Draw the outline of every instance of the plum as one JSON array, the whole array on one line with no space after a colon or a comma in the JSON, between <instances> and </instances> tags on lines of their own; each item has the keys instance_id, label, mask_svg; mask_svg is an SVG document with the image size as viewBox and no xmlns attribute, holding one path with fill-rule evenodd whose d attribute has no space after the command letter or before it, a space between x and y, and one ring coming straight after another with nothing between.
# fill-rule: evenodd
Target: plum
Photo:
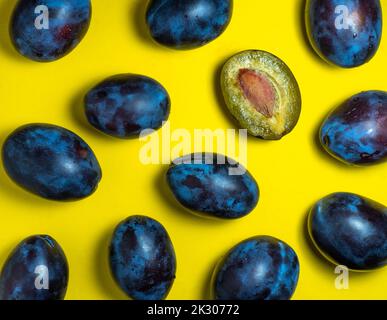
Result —
<instances>
[{"instance_id":1,"label":"plum","mask_svg":"<svg viewBox=\"0 0 387 320\"><path fill-rule=\"evenodd\" d=\"M381 204L357 194L340 192L329 195L317 202L311 210L308 220L308 226L310 237L323 256L333 263L343 265L350 269L359 271L370 270L382 267L387 264L387 208Z\"/></svg>"},{"instance_id":2,"label":"plum","mask_svg":"<svg viewBox=\"0 0 387 320\"><path fill-rule=\"evenodd\" d=\"M30 59L40 62L50 62L62 58L74 49L81 41L86 34L88 30L91 19L91 4L90 0L19 0L16 5L11 19L10 28L10 33L11 39L17 51L22 55Z\"/></svg>"},{"instance_id":3,"label":"plum","mask_svg":"<svg viewBox=\"0 0 387 320\"><path fill-rule=\"evenodd\" d=\"M226 29L231 19L232 14L233 0L227 0L151 0L148 6L146 16L146 21L152 37L160 44L176 49L188 49L200 47L210 42L220 36Z\"/></svg>"},{"instance_id":4,"label":"plum","mask_svg":"<svg viewBox=\"0 0 387 320\"><path fill-rule=\"evenodd\" d=\"M250 134L257 137L268 140L276 140L280 139L285 135L291 132L296 125L300 116L301 108L301 95L299 87L295 78L291 71L283 61L270 53L256 50L249 50L237 54L228 60L222 69L221 78L221 85L226 104L231 113L238 122L242 128L247 129Z\"/></svg>"},{"instance_id":5,"label":"plum","mask_svg":"<svg viewBox=\"0 0 387 320\"><path fill-rule=\"evenodd\" d=\"M349 99L331 113L324 122L320 130L320 141L326 151L336 158L348 164L355 165L368 165L380 163L385 161L387 157L387 92L381 91L368 91L357 94Z\"/></svg>"},{"instance_id":6,"label":"plum","mask_svg":"<svg viewBox=\"0 0 387 320\"><path fill-rule=\"evenodd\" d=\"M168 234L164 227L157 221L151 218L144 216L131 216L120 223L116 228L112 237L109 252L109 259L110 267L113 277L121 289L131 298L137 300L160 300L166 298L171 288L175 278L176 268L176 259L174 249L172 243Z\"/></svg>"},{"instance_id":7,"label":"plum","mask_svg":"<svg viewBox=\"0 0 387 320\"><path fill-rule=\"evenodd\" d=\"M156 81L146 76L131 74L121 74L109 78L103 81L90 90L85 97L85 112L89 123L99 130L109 135L119 138L128 138L137 136L147 129L159 129L168 118L170 113L170 98L163 86Z\"/></svg>"},{"instance_id":8,"label":"plum","mask_svg":"<svg viewBox=\"0 0 387 320\"><path fill-rule=\"evenodd\" d=\"M233 160L222 155L207 153L195 153L174 160L167 172L167 181L171 190L178 202L191 211L202 216L225 219L235 219L240 218L248 214L256 207L259 197L259 188L253 176L244 168Z\"/></svg>"},{"instance_id":9,"label":"plum","mask_svg":"<svg viewBox=\"0 0 387 320\"><path fill-rule=\"evenodd\" d=\"M291 247L281 240L268 236L256 236L240 243L231 249L219 263L216 268L213 275L211 289L213 298L219 300L289 300L293 294L296 288L299 276L299 263L297 255Z\"/></svg>"},{"instance_id":10,"label":"plum","mask_svg":"<svg viewBox=\"0 0 387 320\"><path fill-rule=\"evenodd\" d=\"M79 136L64 128L48 124L28 124L17 129L7 137L2 149L2 157L5 170L11 179L25 189L44 198L52 200L76 200L84 198L92 194L96 189L102 175L100 166L92 150Z\"/></svg>"},{"instance_id":11,"label":"plum","mask_svg":"<svg viewBox=\"0 0 387 320\"><path fill-rule=\"evenodd\" d=\"M349 68L357 67L364 64L370 60L376 53L380 44L382 35L382 8L379 0L308 0L306 7L306 22L308 34L311 42L317 53L325 60L340 67Z\"/></svg>"},{"instance_id":12,"label":"plum","mask_svg":"<svg viewBox=\"0 0 387 320\"><path fill-rule=\"evenodd\" d=\"M51 237L47 235L35 235L24 240L15 248L6 261L3 267L0 277L0 300L63 300L65 296L67 288L69 273L67 260L63 251L59 244Z\"/></svg>"}]
</instances>

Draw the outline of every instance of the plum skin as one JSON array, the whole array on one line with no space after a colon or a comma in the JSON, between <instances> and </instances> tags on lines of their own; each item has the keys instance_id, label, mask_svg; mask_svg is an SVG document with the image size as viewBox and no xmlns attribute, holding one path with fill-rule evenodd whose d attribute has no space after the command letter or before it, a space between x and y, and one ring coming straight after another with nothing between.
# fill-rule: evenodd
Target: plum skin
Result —
<instances>
[{"instance_id":1,"label":"plum skin","mask_svg":"<svg viewBox=\"0 0 387 320\"><path fill-rule=\"evenodd\" d=\"M142 75L130 74L121 74L107 78L90 90L86 95L84 100L86 117L91 125L100 131L111 136L124 139L138 136L145 130L151 129L155 130L159 129L168 118L170 113L171 103L168 93L164 87L154 79Z\"/></svg>"},{"instance_id":2,"label":"plum skin","mask_svg":"<svg viewBox=\"0 0 387 320\"><path fill-rule=\"evenodd\" d=\"M89 196L95 191L102 176L101 168L91 148L78 136L65 128L48 124L28 124L17 129L7 137L2 149L2 159L5 170L9 177L20 186L28 191L47 199L63 201L78 200Z\"/></svg>"},{"instance_id":3,"label":"plum skin","mask_svg":"<svg viewBox=\"0 0 387 320\"><path fill-rule=\"evenodd\" d=\"M382 8L379 0L308 0L306 6L306 18L307 32L311 43L317 53L326 61L337 66L345 68L352 68L360 66L371 60L376 53L380 44L382 35ZM347 7L350 15L357 15L358 19L352 19L355 25L349 25L348 29L336 27L336 20L340 15L340 13L335 13L336 8L343 5Z\"/></svg>"},{"instance_id":4,"label":"plum skin","mask_svg":"<svg viewBox=\"0 0 387 320\"><path fill-rule=\"evenodd\" d=\"M92 10L90 0L47 0L43 2L36 0L19 0L16 5L12 15L10 26L10 35L13 45L20 54L35 61L42 62L49 62L60 59L69 53L79 44L86 34L90 25ZM34 22L38 15L35 12L35 8L43 4L48 7L49 13L49 30L40 30L36 29Z\"/></svg>"},{"instance_id":5,"label":"plum skin","mask_svg":"<svg viewBox=\"0 0 387 320\"><path fill-rule=\"evenodd\" d=\"M387 155L387 92L381 91L367 91L358 94L352 97L332 112L323 123L320 130L320 142L326 151L336 158L350 165L370 165L385 162Z\"/></svg>"},{"instance_id":6,"label":"plum skin","mask_svg":"<svg viewBox=\"0 0 387 320\"><path fill-rule=\"evenodd\" d=\"M196 153L174 160L167 172L167 182L171 190L177 201L190 211L201 216L206 217L222 219L237 219L245 216L251 212L257 205L259 198L259 187L252 175L233 160L224 156L220 157L226 159L224 163L218 162L218 155L209 153ZM230 175L230 168L241 168L244 174ZM182 163L183 160L191 159L190 163ZM212 163L207 163L205 159L211 159ZM199 159L199 163L195 162Z\"/></svg>"},{"instance_id":7,"label":"plum skin","mask_svg":"<svg viewBox=\"0 0 387 320\"><path fill-rule=\"evenodd\" d=\"M149 3L146 14L146 21L151 35L154 40L162 45L176 49L190 49L202 46L212 41L220 36L226 29L231 19L233 6L233 0L151 0Z\"/></svg>"},{"instance_id":8,"label":"plum skin","mask_svg":"<svg viewBox=\"0 0 387 320\"><path fill-rule=\"evenodd\" d=\"M176 270L176 259L173 246L168 234L164 227L157 221L151 218L144 216L131 216L120 223L116 228L113 234L109 250L109 259L110 269L114 279L121 289L131 298L137 300L161 300L166 298L174 282Z\"/></svg>"},{"instance_id":9,"label":"plum skin","mask_svg":"<svg viewBox=\"0 0 387 320\"><path fill-rule=\"evenodd\" d=\"M53 238L47 235L36 235L23 240L13 251L9 256L4 265L0 277L0 300L63 300L65 296L67 288L69 273L68 263L63 250ZM35 272L35 268L42 265L48 268L48 289L37 289L35 286L35 281L38 276Z\"/></svg>"},{"instance_id":10,"label":"plum skin","mask_svg":"<svg viewBox=\"0 0 387 320\"><path fill-rule=\"evenodd\" d=\"M324 257L333 263L343 265L352 270L357 271L365 271L380 268L387 264L387 208L381 204L369 199L356 194L341 192L329 195L317 202L311 210L308 219L308 224L309 234L314 244L319 250Z\"/></svg>"},{"instance_id":11,"label":"plum skin","mask_svg":"<svg viewBox=\"0 0 387 320\"><path fill-rule=\"evenodd\" d=\"M295 291L298 281L300 268L297 255L291 247L281 240L268 236L256 236L240 243L231 249L219 263L215 269L212 280L211 289L212 297L217 300L289 300Z\"/></svg>"}]
</instances>

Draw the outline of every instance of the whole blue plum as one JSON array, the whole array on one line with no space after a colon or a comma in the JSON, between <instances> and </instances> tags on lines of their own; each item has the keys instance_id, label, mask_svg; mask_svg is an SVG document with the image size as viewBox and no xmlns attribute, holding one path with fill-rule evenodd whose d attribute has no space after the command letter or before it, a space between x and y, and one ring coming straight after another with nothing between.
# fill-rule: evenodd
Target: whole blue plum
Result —
<instances>
[{"instance_id":1,"label":"whole blue plum","mask_svg":"<svg viewBox=\"0 0 387 320\"><path fill-rule=\"evenodd\" d=\"M110 267L113 277L121 289L131 298L137 300L160 300L166 298L171 288L175 278L176 266L176 259L173 246L168 234L164 227L158 222L146 216L132 216L121 222L115 229L111 242L109 256Z\"/></svg>"},{"instance_id":2,"label":"whole blue plum","mask_svg":"<svg viewBox=\"0 0 387 320\"><path fill-rule=\"evenodd\" d=\"M124 74L111 77L103 81L88 92L85 98L85 112L88 120L95 128L109 135L120 138L128 138L133 136L137 136L145 130L152 129L154 130L159 129L168 118L170 113L170 99L168 94L164 87L156 81L145 76L130 74Z\"/></svg>"},{"instance_id":3,"label":"whole blue plum","mask_svg":"<svg viewBox=\"0 0 387 320\"><path fill-rule=\"evenodd\" d=\"M76 47L84 37L88 30L91 18L91 5L90 0L18 0L12 16L10 27L10 33L12 41L17 51L24 56L33 60L41 62L50 62L61 58L66 55Z\"/></svg>"},{"instance_id":4,"label":"whole blue plum","mask_svg":"<svg viewBox=\"0 0 387 320\"><path fill-rule=\"evenodd\" d=\"M44 198L55 200L77 200L88 196L95 191L102 175L100 166L92 150L81 138L72 132L62 127L46 124L31 124L20 127L8 136L3 146L2 153L3 164L7 173L12 180L25 189Z\"/></svg>"},{"instance_id":5,"label":"whole blue plum","mask_svg":"<svg viewBox=\"0 0 387 320\"><path fill-rule=\"evenodd\" d=\"M308 0L306 10L306 21L309 37L312 45L320 56L329 62L341 67L348 68L352 68L362 65L370 60L376 53L381 41L382 33L382 8L379 0Z\"/></svg>"},{"instance_id":6,"label":"whole blue plum","mask_svg":"<svg viewBox=\"0 0 387 320\"><path fill-rule=\"evenodd\" d=\"M268 236L256 236L240 243L230 250L217 266L214 272L211 289L213 298L219 300L289 300L292 296L297 286L299 275L299 264L297 256L293 249L284 242L275 238Z\"/></svg>"},{"instance_id":7,"label":"whole blue plum","mask_svg":"<svg viewBox=\"0 0 387 320\"><path fill-rule=\"evenodd\" d=\"M63 251L59 244L51 237L47 235L36 235L23 240L14 250L7 259L3 267L0 277L0 300L60 300L64 299L67 288L69 273L67 260Z\"/></svg>"},{"instance_id":8,"label":"whole blue plum","mask_svg":"<svg viewBox=\"0 0 387 320\"><path fill-rule=\"evenodd\" d=\"M259 188L253 176L241 165L229 158L222 155L207 153L195 153L174 160L167 173L167 181L171 190L175 197L182 205L195 213L208 217L231 219L241 218L249 213L256 207L259 197Z\"/></svg>"},{"instance_id":9,"label":"whole blue plum","mask_svg":"<svg viewBox=\"0 0 387 320\"><path fill-rule=\"evenodd\" d=\"M387 157L387 92L381 91L367 91L353 96L329 115L323 124L320 131L320 140L323 146L331 155L348 164L357 165L367 165L379 163L385 161Z\"/></svg>"},{"instance_id":10,"label":"whole blue plum","mask_svg":"<svg viewBox=\"0 0 387 320\"><path fill-rule=\"evenodd\" d=\"M152 37L160 44L177 49L190 49L202 46L210 42L220 36L226 29L231 19L232 14L233 0L227 0L151 0L148 7L146 15L146 21Z\"/></svg>"},{"instance_id":11,"label":"whole blue plum","mask_svg":"<svg viewBox=\"0 0 387 320\"><path fill-rule=\"evenodd\" d=\"M358 195L349 193L334 193L318 201L312 209L309 215L308 221L309 233L314 243L321 253L330 261L335 264L343 265L353 270L370 270L382 267L387 264L387 208L381 204L374 201Z\"/></svg>"}]
</instances>

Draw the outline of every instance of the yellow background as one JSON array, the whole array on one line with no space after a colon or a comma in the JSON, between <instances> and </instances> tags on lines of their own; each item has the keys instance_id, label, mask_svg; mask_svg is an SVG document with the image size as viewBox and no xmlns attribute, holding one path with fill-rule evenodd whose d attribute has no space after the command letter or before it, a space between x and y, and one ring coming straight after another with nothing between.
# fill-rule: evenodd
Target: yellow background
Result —
<instances>
[{"instance_id":1,"label":"yellow background","mask_svg":"<svg viewBox=\"0 0 387 320\"><path fill-rule=\"evenodd\" d=\"M93 16L91 26L84 40L70 55L59 61L47 64L36 63L19 56L11 46L8 35L8 21L15 1L0 0L0 137L2 143L7 135L18 126L32 122L45 122L61 125L77 133L87 141L96 153L103 170L103 178L96 193L88 199L73 203L50 202L29 194L12 183L1 167L0 174L0 260L1 266L13 247L24 238L32 234L45 233L54 237L64 249L70 265L70 279L66 299L116 299L125 298L110 278L106 255L109 237L115 225L128 216L135 214L147 214L163 223L173 240L178 260L177 278L169 295L170 299L206 299L209 278L216 261L233 245L250 236L264 234L275 236L289 243L298 253L301 266L300 278L294 299L387 299L387 269L350 275L350 289L339 291L334 288L334 267L323 260L310 248L304 229L306 214L315 201L331 192L348 191L361 194L386 204L387 164L364 168L353 168L342 165L322 152L316 142L316 132L322 120L330 110L352 95L368 89L387 90L387 29L378 53L369 64L353 70L345 70L329 66L312 52L304 35L303 0L264 1L250 0L235 0L232 23L221 37L205 47L191 51L174 51L155 45L147 34L143 21L146 0L93 0ZM160 165L143 166L138 159L139 150L144 144L137 140L122 141L102 135L87 124L82 116L81 101L86 91L97 82L110 75L129 72L148 75L160 81L168 90L172 99L171 128L180 128L235 128L224 107L218 87L219 69L228 57L244 49L262 49L273 53L283 59L294 72L302 91L303 109L299 123L290 135L277 142L268 142L248 138L248 168L260 184L261 194L259 205L249 216L241 220L229 222L206 220L186 213L167 197L161 181L167 167ZM382 0L384 11L387 16L387 1Z\"/></svg>"}]
</instances>

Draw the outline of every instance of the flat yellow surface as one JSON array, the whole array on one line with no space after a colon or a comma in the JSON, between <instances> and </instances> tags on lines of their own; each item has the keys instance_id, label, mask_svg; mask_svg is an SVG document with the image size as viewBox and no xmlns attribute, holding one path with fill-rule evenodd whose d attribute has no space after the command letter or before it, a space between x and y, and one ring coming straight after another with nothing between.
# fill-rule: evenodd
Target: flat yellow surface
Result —
<instances>
[{"instance_id":1,"label":"flat yellow surface","mask_svg":"<svg viewBox=\"0 0 387 320\"><path fill-rule=\"evenodd\" d=\"M110 277L107 262L108 239L115 225L128 216L135 214L147 214L163 223L173 240L178 260L177 278L169 295L171 299L206 299L209 280L215 262L233 245L251 236L265 234L275 236L289 243L298 253L301 266L300 281L293 299L387 299L387 268L370 273L350 274L349 290L336 290L334 267L323 260L309 246L304 227L308 209L320 198L332 192L347 191L358 193L386 204L387 164L364 168L353 168L342 165L321 151L316 141L316 133L321 122L330 110L352 95L368 89L387 90L387 40L385 36L378 53L370 63L354 70L344 70L327 65L311 51L303 31L303 0L264 1L250 0L236 0L233 18L229 28L219 39L200 49L182 52L169 50L154 44L146 33L143 21L146 0L93 0L93 19L87 36L70 55L54 63L40 64L21 57L13 50L8 35L8 21L15 1L0 0L0 138L2 143L7 135L18 126L32 122L46 122L63 126L82 136L95 151L103 170L103 178L96 193L88 199L73 203L50 202L29 194L10 181L1 167L0 174L0 265L16 244L29 235L41 233L51 234L62 246L70 264L70 280L66 299L116 299L125 298ZM122 141L102 135L87 124L82 116L81 101L86 91L97 82L110 75L129 72L147 75L159 80L168 90L172 98L171 129L186 128L193 132L194 128L226 129L235 127L224 107L219 90L219 68L229 56L246 49L262 49L273 53L284 60L293 71L301 88L303 99L303 111L298 125L290 135L275 143L248 138L248 168L260 184L261 194L259 205L249 216L241 220L228 222L206 220L186 213L167 197L162 181L166 166L160 165L143 166L139 160L139 151L144 143L137 140ZM387 16L387 1L382 0L384 12Z\"/></svg>"}]
</instances>

